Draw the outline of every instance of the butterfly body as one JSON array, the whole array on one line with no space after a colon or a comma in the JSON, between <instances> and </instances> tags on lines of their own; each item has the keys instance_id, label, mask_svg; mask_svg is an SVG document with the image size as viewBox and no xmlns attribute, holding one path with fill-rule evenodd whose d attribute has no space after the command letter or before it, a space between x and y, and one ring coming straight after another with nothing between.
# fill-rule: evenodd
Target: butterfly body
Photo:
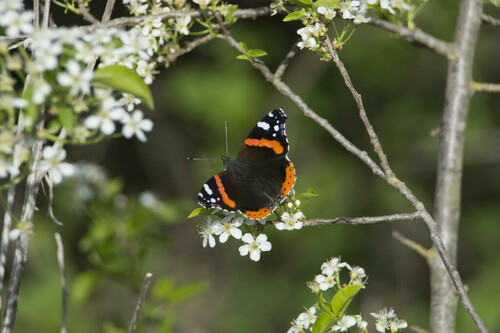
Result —
<instances>
[{"instance_id":1,"label":"butterfly body","mask_svg":"<svg viewBox=\"0 0 500 333\"><path fill-rule=\"evenodd\" d=\"M235 161L227 156L222 156L222 160L226 169L208 180L203 186L198 196L199 204L206 208L219 208L232 211L239 211L248 218L261 219L272 213L279 203L283 201L292 189L295 182L295 168L287 156L288 150L288 142L285 130L286 114L280 109L276 109L267 114L262 120L258 122L245 141Z\"/></svg>"}]
</instances>

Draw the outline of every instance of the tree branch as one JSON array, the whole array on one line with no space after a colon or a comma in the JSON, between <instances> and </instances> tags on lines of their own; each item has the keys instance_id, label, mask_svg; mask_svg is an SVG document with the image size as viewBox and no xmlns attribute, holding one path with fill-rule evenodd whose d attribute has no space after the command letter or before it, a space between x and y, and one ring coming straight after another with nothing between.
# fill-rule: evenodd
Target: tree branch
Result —
<instances>
[{"instance_id":1,"label":"tree branch","mask_svg":"<svg viewBox=\"0 0 500 333\"><path fill-rule=\"evenodd\" d=\"M316 226L320 225L341 224L348 224L352 225L365 224L371 224L383 222L409 221L414 221L422 218L421 217L419 212L413 212L415 213L399 214L395 214L382 216L366 217L356 217L352 218L348 217L339 217L332 219L312 219L304 221L304 226Z\"/></svg>"},{"instance_id":2,"label":"tree branch","mask_svg":"<svg viewBox=\"0 0 500 333\"><path fill-rule=\"evenodd\" d=\"M436 252L432 249L427 249L423 247L423 246L412 240L404 236L400 233L397 231L393 231L392 236L404 245L413 250L423 257L427 262L432 258L436 257Z\"/></svg>"},{"instance_id":3,"label":"tree branch","mask_svg":"<svg viewBox=\"0 0 500 333\"><path fill-rule=\"evenodd\" d=\"M141 289L141 291L134 311L133 316L129 325L127 333L133 333L135 330L137 321L141 308L146 296L149 287L151 283L152 278L152 274L148 272L145 276L143 282Z\"/></svg>"},{"instance_id":4,"label":"tree branch","mask_svg":"<svg viewBox=\"0 0 500 333\"><path fill-rule=\"evenodd\" d=\"M477 82L473 82L473 90L476 92L481 92L496 93L500 93L500 84L498 83L489 83Z\"/></svg>"},{"instance_id":5,"label":"tree branch","mask_svg":"<svg viewBox=\"0 0 500 333\"><path fill-rule=\"evenodd\" d=\"M289 52L281 62L275 72L274 75L276 79L281 80L283 75L291 60L295 55L298 50L298 48L297 43L294 43L290 51Z\"/></svg>"},{"instance_id":6,"label":"tree branch","mask_svg":"<svg viewBox=\"0 0 500 333\"><path fill-rule=\"evenodd\" d=\"M396 36L404 38L415 45L422 46L434 52L447 58L453 57L456 51L454 45L446 42L424 32L417 28L413 29L409 29L381 19L375 18L370 18L370 20L367 24L375 26L394 33Z\"/></svg>"},{"instance_id":7,"label":"tree branch","mask_svg":"<svg viewBox=\"0 0 500 333\"><path fill-rule=\"evenodd\" d=\"M170 64L176 61L177 58L192 51L199 46L200 46L207 43L215 38L213 35L208 34L206 35L198 38L192 41L186 42L183 47L175 51L175 53L168 54L165 59L166 63Z\"/></svg>"},{"instance_id":8,"label":"tree branch","mask_svg":"<svg viewBox=\"0 0 500 333\"><path fill-rule=\"evenodd\" d=\"M430 261L431 283L431 294L430 327L432 332L454 332L456 319L456 297L453 285L457 290L463 305L469 313L481 332L487 332L486 327L473 307L461 282L458 278L453 280L453 275L458 276L455 269L458 233L461 207L461 189L466 121L472 92L472 72L474 56L480 26L483 5L482 0L461 0L454 38L454 43L457 50L456 57L449 59L444 108L442 117L439 142L437 175L434 206L434 217L437 224L437 233L430 236L434 239L440 238L449 256L444 266L437 258ZM445 275L446 270L452 274L452 281Z\"/></svg>"},{"instance_id":9,"label":"tree branch","mask_svg":"<svg viewBox=\"0 0 500 333\"><path fill-rule=\"evenodd\" d=\"M494 27L500 27L500 19L494 18L494 17L483 13L481 16L481 19L483 23L490 25Z\"/></svg>"}]
</instances>

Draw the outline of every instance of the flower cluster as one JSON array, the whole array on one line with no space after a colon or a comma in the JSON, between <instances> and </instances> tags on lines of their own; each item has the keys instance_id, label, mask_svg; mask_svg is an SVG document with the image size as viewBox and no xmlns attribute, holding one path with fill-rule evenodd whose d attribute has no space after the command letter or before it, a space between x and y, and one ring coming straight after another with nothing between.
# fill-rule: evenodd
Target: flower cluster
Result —
<instances>
[{"instance_id":1,"label":"flower cluster","mask_svg":"<svg viewBox=\"0 0 500 333\"><path fill-rule=\"evenodd\" d=\"M301 313L297 318L292 321L292 325L287 333L295 333L307 331L312 331L312 328L318 316L325 313L333 313L337 316L332 317L331 331L337 331L344 332L348 331L350 327L357 326L361 332L366 332L367 323L363 319L361 315L350 315L335 313L336 309L324 308L326 302L323 298L323 293L331 289L335 290L338 293L342 293L346 294L346 287L350 286L354 286L355 294L359 289L363 289L366 282L366 275L361 267L356 266L352 266L345 262L342 262L340 257L333 257L321 264L321 274L316 275L313 281L307 282L308 287L315 293L319 294L322 301L318 302L319 306L315 306L308 308L306 312ZM345 267L349 272L350 280L348 284L341 284L340 273Z\"/></svg>"},{"instance_id":2,"label":"flower cluster","mask_svg":"<svg viewBox=\"0 0 500 333\"><path fill-rule=\"evenodd\" d=\"M321 274L316 275L313 281L307 282L308 287L319 296L319 300L314 306L307 308L305 312L300 313L292 322L288 333L301 333L313 331L313 326L315 331L330 332L351 332L351 328L357 327L358 331L362 333L368 332L368 324L360 314L351 315L346 313L348 305L360 290L365 288L366 282L366 275L364 269L358 266L353 266L345 262L342 262L340 257L333 257L321 264ZM407 327L406 321L397 318L392 309L388 312L385 308L377 314L370 314L376 318L376 329L380 332L387 330L394 332ZM341 278L341 271L347 269L350 278L348 283L342 283ZM325 300L325 292L333 290L334 294L331 301ZM321 317L321 321L317 319Z\"/></svg>"},{"instance_id":3,"label":"flower cluster","mask_svg":"<svg viewBox=\"0 0 500 333\"><path fill-rule=\"evenodd\" d=\"M21 35L28 35L32 33L34 28L33 25L33 12L30 10L24 10L24 4L22 0L4 0L0 2L0 27L5 28L5 35L9 37L18 37Z\"/></svg>"},{"instance_id":4,"label":"flower cluster","mask_svg":"<svg viewBox=\"0 0 500 333\"><path fill-rule=\"evenodd\" d=\"M376 326L376 330L383 333L387 331L392 332L396 332L407 327L408 326L406 321L402 319L398 319L392 308L391 307L388 311L387 308L383 308L377 313L370 313L376 320L375 324Z\"/></svg>"},{"instance_id":5,"label":"flower cluster","mask_svg":"<svg viewBox=\"0 0 500 333\"><path fill-rule=\"evenodd\" d=\"M199 226L199 233L202 239L203 248L207 246L212 248L216 246L216 236L220 243L225 243L231 237L242 241L244 244L239 247L239 252L241 256L249 256L252 261L259 261L262 252L266 252L271 250L272 246L267 237L262 231L263 227L267 224L272 224L266 218L258 220L251 219L244 216L237 212L213 209L210 215L207 216L205 222ZM298 200L292 200L289 196L284 205L280 205L277 209L282 211L281 215L274 213L271 217L276 216L280 216L280 221L273 222L277 230L292 230L301 229L303 225L304 214L300 211L303 204Z\"/></svg>"},{"instance_id":6,"label":"flower cluster","mask_svg":"<svg viewBox=\"0 0 500 333\"><path fill-rule=\"evenodd\" d=\"M306 48L322 56L322 59L329 59L328 50L325 44L326 37L326 33L330 24L333 25L336 35L332 45L339 50L348 40L352 35L356 26L360 24L369 22L370 18L367 15L370 9L381 14L387 18L399 24L405 23L411 28L415 27L413 21L421 6L426 0L341 0L337 2L325 2L318 6L314 5L298 3L303 8L298 11L290 13L285 19L285 21L302 19L304 27L297 30L297 34L301 36L301 41L297 44L299 48ZM283 3L279 1L274 1L271 6L274 10L277 8L284 8ZM341 18L343 25L342 29L339 29L337 24L332 20L336 17ZM354 22L354 27L350 24Z\"/></svg>"},{"instance_id":7,"label":"flower cluster","mask_svg":"<svg viewBox=\"0 0 500 333\"><path fill-rule=\"evenodd\" d=\"M270 251L272 246L268 240L266 235L262 233L255 237L253 233L247 232L244 234L240 228L245 227L249 229L257 223L264 224L265 224L265 220L260 220L257 222L255 220L249 219L233 212L215 210L213 215L207 217L206 222L199 227L199 233L203 240L203 247L209 246L213 248L216 244L216 240L215 236L219 236L219 242L224 243L231 237L242 240L244 244L239 247L240 255L244 256L249 255L250 259L254 261L259 261L261 252ZM219 213L223 216L220 220L219 218Z\"/></svg>"}]
</instances>

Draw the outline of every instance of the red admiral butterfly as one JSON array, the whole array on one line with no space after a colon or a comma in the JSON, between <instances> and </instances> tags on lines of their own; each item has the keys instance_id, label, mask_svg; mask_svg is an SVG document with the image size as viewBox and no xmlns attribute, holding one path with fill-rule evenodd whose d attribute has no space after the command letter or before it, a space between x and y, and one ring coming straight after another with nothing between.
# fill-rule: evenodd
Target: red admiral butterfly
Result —
<instances>
[{"instance_id":1,"label":"red admiral butterfly","mask_svg":"<svg viewBox=\"0 0 500 333\"><path fill-rule=\"evenodd\" d=\"M208 209L213 208L219 208L232 211L239 211L248 218L259 219L266 217L274 211L278 204L284 200L293 188L295 181L295 168L287 156L288 148L288 142L285 131L285 124L287 117L282 109L275 109L266 115L253 129L248 136L235 161L223 155L222 160L226 170L209 179L203 186L198 195L198 201L200 205Z\"/></svg>"}]
</instances>

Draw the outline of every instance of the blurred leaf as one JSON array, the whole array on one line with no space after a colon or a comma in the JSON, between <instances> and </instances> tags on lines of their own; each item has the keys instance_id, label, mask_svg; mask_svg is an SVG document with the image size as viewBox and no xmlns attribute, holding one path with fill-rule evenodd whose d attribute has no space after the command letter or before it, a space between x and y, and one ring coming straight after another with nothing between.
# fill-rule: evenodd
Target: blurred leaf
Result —
<instances>
[{"instance_id":1,"label":"blurred leaf","mask_svg":"<svg viewBox=\"0 0 500 333\"><path fill-rule=\"evenodd\" d=\"M69 136L70 134L71 136L73 128L77 121L77 116L73 109L65 106L58 109L58 117L61 124L66 130Z\"/></svg>"},{"instance_id":2,"label":"blurred leaf","mask_svg":"<svg viewBox=\"0 0 500 333\"><path fill-rule=\"evenodd\" d=\"M308 202L312 199L318 197L318 195L316 191L314 189L310 188L305 192L297 195L297 199L300 200L301 204L303 205Z\"/></svg>"},{"instance_id":3,"label":"blurred leaf","mask_svg":"<svg viewBox=\"0 0 500 333\"><path fill-rule=\"evenodd\" d=\"M347 308L354 297L363 287L362 285L348 285L342 289L337 292L334 296L332 300L331 306L332 310L337 317L341 317L344 313Z\"/></svg>"},{"instance_id":4,"label":"blurred leaf","mask_svg":"<svg viewBox=\"0 0 500 333\"><path fill-rule=\"evenodd\" d=\"M312 333L322 333L327 331L332 325L332 319L333 319L328 313L324 312L317 316L317 318L312 329Z\"/></svg>"},{"instance_id":5,"label":"blurred leaf","mask_svg":"<svg viewBox=\"0 0 500 333\"><path fill-rule=\"evenodd\" d=\"M304 10L300 10L288 14L283 20L285 22L287 22L297 20L301 20L301 19L306 17L307 16L307 12Z\"/></svg>"},{"instance_id":6,"label":"blurred leaf","mask_svg":"<svg viewBox=\"0 0 500 333\"><path fill-rule=\"evenodd\" d=\"M313 4L313 8L317 9L319 7L324 7L333 9L340 8L340 5L338 0L318 0Z\"/></svg>"},{"instance_id":7,"label":"blurred leaf","mask_svg":"<svg viewBox=\"0 0 500 333\"><path fill-rule=\"evenodd\" d=\"M106 87L110 87L123 92L131 94L138 98L151 109L154 109L154 105L152 95L150 90L141 77L133 70L126 67L116 65L112 65L97 69L94 74L93 82L94 84Z\"/></svg>"},{"instance_id":8,"label":"blurred leaf","mask_svg":"<svg viewBox=\"0 0 500 333\"><path fill-rule=\"evenodd\" d=\"M113 323L109 321L105 321L103 324L103 332L106 333L126 333L127 331L128 330L114 326L114 324Z\"/></svg>"},{"instance_id":9,"label":"blurred leaf","mask_svg":"<svg viewBox=\"0 0 500 333\"><path fill-rule=\"evenodd\" d=\"M263 51L265 50L257 49L253 49L249 51L248 54L249 57L254 58L261 57L267 55L267 52Z\"/></svg>"},{"instance_id":10,"label":"blurred leaf","mask_svg":"<svg viewBox=\"0 0 500 333\"><path fill-rule=\"evenodd\" d=\"M312 6L313 4L312 0L289 0L287 1L293 4L302 8L307 8Z\"/></svg>"},{"instance_id":11,"label":"blurred leaf","mask_svg":"<svg viewBox=\"0 0 500 333\"><path fill-rule=\"evenodd\" d=\"M210 286L208 282L199 282L197 283L187 284L180 287L174 290L171 294L169 298L172 303L176 303L184 301L190 298L195 296L200 293L206 291Z\"/></svg>"},{"instance_id":12,"label":"blurred leaf","mask_svg":"<svg viewBox=\"0 0 500 333\"><path fill-rule=\"evenodd\" d=\"M91 271L87 271L77 275L72 284L70 288L71 291L70 296L72 301L78 303L82 303L86 301L95 289L96 286L100 280L101 276L97 272Z\"/></svg>"},{"instance_id":13,"label":"blurred leaf","mask_svg":"<svg viewBox=\"0 0 500 333\"><path fill-rule=\"evenodd\" d=\"M225 16L225 23L227 24L231 24L235 22L236 22L237 19L233 17L234 12L238 7L238 5L230 5L227 10L227 12Z\"/></svg>"}]
</instances>

